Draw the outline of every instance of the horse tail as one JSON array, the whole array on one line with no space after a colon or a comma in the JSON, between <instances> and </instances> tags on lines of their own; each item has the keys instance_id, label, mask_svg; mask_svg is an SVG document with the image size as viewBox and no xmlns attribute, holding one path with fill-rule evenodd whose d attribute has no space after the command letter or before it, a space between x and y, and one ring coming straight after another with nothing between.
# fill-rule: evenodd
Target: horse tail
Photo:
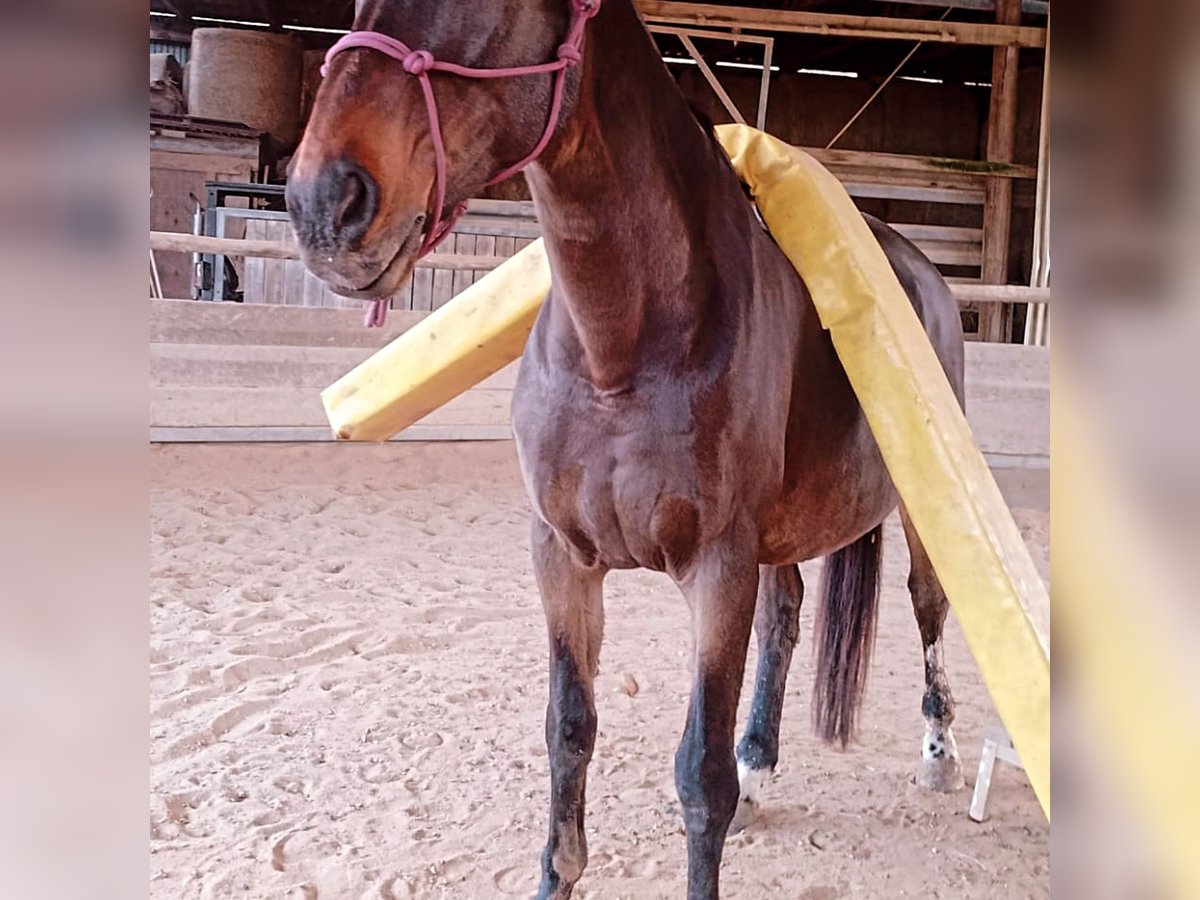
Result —
<instances>
[{"instance_id":1,"label":"horse tail","mask_svg":"<svg viewBox=\"0 0 1200 900\"><path fill-rule=\"evenodd\" d=\"M838 742L844 750L854 735L875 635L880 585L879 580L882 552L882 528L880 524L850 545L829 555L824 564L820 593L823 599L816 622L816 674L813 695L813 719L815 733L828 743Z\"/></svg>"}]
</instances>

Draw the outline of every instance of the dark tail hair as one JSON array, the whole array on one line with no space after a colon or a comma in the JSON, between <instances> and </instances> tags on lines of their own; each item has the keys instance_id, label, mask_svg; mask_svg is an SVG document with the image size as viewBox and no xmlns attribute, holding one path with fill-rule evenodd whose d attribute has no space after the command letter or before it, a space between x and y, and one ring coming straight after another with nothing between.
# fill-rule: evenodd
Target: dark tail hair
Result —
<instances>
[{"instance_id":1,"label":"dark tail hair","mask_svg":"<svg viewBox=\"0 0 1200 900\"><path fill-rule=\"evenodd\" d=\"M816 676L813 694L813 717L815 733L828 743L839 742L843 750L853 737L857 726L858 711L864 690L876 628L882 548L882 528L881 524L849 545L830 555L825 562L821 582L822 603L816 622Z\"/></svg>"}]
</instances>

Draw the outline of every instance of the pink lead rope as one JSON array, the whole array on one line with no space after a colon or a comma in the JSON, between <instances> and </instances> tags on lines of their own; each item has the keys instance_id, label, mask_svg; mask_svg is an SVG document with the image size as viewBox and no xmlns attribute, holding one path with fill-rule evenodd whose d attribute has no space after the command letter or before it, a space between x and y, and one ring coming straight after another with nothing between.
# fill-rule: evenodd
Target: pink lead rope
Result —
<instances>
[{"instance_id":1,"label":"pink lead rope","mask_svg":"<svg viewBox=\"0 0 1200 900\"><path fill-rule=\"evenodd\" d=\"M474 68L438 60L427 50L414 50L395 38L374 31L354 31L340 38L327 52L320 74L327 75L331 60L339 53L352 48L366 48L375 50L400 61L405 72L418 78L423 92L435 155L435 196L430 226L418 252L418 258L430 253L448 234L466 209L466 203L457 205L443 220L446 184L446 159L435 98L429 76L429 71L440 71L468 78L486 79L555 73L552 98L546 126L538 142L527 156L504 169L487 182L489 186L504 180L524 168L544 151L557 125L561 109L566 70L580 61L583 32L587 21L599 11L601 0L572 0L573 14L567 38L558 48L556 61L528 66L501 68ZM386 314L388 300L374 300L368 309L366 323L368 327L382 327Z\"/></svg>"}]
</instances>

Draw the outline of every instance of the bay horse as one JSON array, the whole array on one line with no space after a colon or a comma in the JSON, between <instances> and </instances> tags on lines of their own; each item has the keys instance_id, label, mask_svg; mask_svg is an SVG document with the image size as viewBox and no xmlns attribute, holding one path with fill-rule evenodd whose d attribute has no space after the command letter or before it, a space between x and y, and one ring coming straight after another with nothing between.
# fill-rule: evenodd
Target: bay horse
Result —
<instances>
[{"instance_id":1,"label":"bay horse","mask_svg":"<svg viewBox=\"0 0 1200 900\"><path fill-rule=\"evenodd\" d=\"M881 523L899 503L878 448L802 281L759 222L724 152L690 110L629 0L359 0L352 34L335 45L289 180L287 202L307 267L345 296L376 300L390 296L453 219L461 203L502 174L525 165L554 281L528 342L513 397L512 418L520 463L532 509L532 554L549 636L549 695L545 729L551 775L549 836L541 860L540 898L568 898L586 866L585 784L597 728L594 688L603 629L602 587L607 571L640 567L667 573L679 587L691 611L693 683L674 773L685 824L689 899L716 898L723 844L736 813L751 818L763 783L776 766L785 682L797 637L803 588L797 562L825 556L813 707L816 733L845 747L854 731L875 629L881 555ZM912 562L908 584L924 649L924 734L916 781L928 789L953 790L964 780L951 729L955 708L941 660L947 600L904 509L900 511ZM956 302L936 268L895 230L868 220L915 308L962 402L963 338ZM760 648L753 699L744 734L735 749L735 721L752 626Z\"/></svg>"}]
</instances>

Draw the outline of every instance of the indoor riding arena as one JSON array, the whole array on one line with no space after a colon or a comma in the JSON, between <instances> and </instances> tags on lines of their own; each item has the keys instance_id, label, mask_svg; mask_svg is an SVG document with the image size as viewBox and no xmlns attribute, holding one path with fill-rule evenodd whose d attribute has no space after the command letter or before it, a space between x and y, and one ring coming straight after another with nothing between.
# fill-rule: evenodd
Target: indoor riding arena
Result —
<instances>
[{"instance_id":1,"label":"indoor riding arena","mask_svg":"<svg viewBox=\"0 0 1200 900\"><path fill-rule=\"evenodd\" d=\"M878 611L855 734L844 748L813 729L824 687L822 565L858 533L798 562L804 590L790 672L785 651L774 704L779 755L749 803L742 752L737 812L721 849L701 842L699 821L725 833L712 785L736 778L726 739L694 723L717 704L701 671L722 653L701 625L715 614L692 595L686 565L603 564L603 645L593 683L563 664L550 569L534 568L553 507L572 479L547 472L531 420L567 429L552 453L567 468L596 450L579 417L554 402L520 402L547 384L537 343L559 301L554 287L523 360L503 353L480 336L471 364L428 379L441 393L383 438L336 440L328 389L394 341L478 325L454 304L477 295L502 305L504 260L546 245L553 284L572 257L552 241L565 221L542 190L568 151L559 133L587 105L589 72L610 80L635 121L639 98L677 89L704 131L733 122L799 147L835 176L858 209L891 226L953 296L965 340L961 369L970 456L986 462L963 495L971 505L998 488L1003 526L1021 537L1036 576L1049 585L1050 408L1047 118L1049 3L1044 0L825 0L734 4L633 0L488 0L514 18L552 13L542 44L514 29L495 60L455 29L488 22L415 0L357 1L278 0L150 0L151 690L150 896L157 898L716 897L716 865L724 898L1049 897L1050 808L1033 761L1044 747L1008 712L1025 676L993 670L977 639L979 594L954 588L928 526L957 514L908 493L882 436L883 458L950 600L944 635L928 644L910 598L910 544L893 496L882 524ZM305 193L318 138L356 148L373 128L422 135L385 158L440 200L416 221L447 230L436 247L428 235L386 297L346 296L341 255L313 250L322 193ZM498 184L481 177L464 211L452 210L472 91L518 89L413 62L424 45L433 59L509 70L540 98L507 162L545 138L547 156ZM604 73L604 31L635 10L649 32L663 84L618 65ZM407 117L347 131L327 124L338 103L356 103L391 71ZM780 651L755 632L746 659L719 672L742 679L734 741L756 722L758 675ZM685 464L671 442L612 460L606 471L616 485L637 465L672 471ZM407 187L373 184L356 174L363 195L329 206L338 226ZM349 31L393 32L407 57L358 46L325 56ZM709 225L651 232L662 269L673 264L672 243L703 239ZM1014 644L1049 626L1044 585L1012 600L1034 624ZM956 747L962 775L930 790L918 771ZM753 422L770 418L765 386L727 405ZM575 749L571 701L594 709L594 742ZM619 334L649 307L607 306L604 330ZM719 247L675 281L740 265ZM647 374L603 394L599 417L658 376ZM432 90L445 151L435 152L421 88ZM394 394L427 390L399 373L436 363L397 360ZM472 139L503 142L507 121L499 117ZM607 545L581 536L593 572ZM558 71L524 76L564 46ZM601 614L591 606L575 615L594 634ZM871 399L846 366L873 430ZM707 419L689 424L701 460ZM566 82L561 107L549 105L553 78ZM612 227L637 230L632 208ZM971 542L948 525L939 540ZM769 468L747 455L738 470Z\"/></svg>"}]
</instances>

